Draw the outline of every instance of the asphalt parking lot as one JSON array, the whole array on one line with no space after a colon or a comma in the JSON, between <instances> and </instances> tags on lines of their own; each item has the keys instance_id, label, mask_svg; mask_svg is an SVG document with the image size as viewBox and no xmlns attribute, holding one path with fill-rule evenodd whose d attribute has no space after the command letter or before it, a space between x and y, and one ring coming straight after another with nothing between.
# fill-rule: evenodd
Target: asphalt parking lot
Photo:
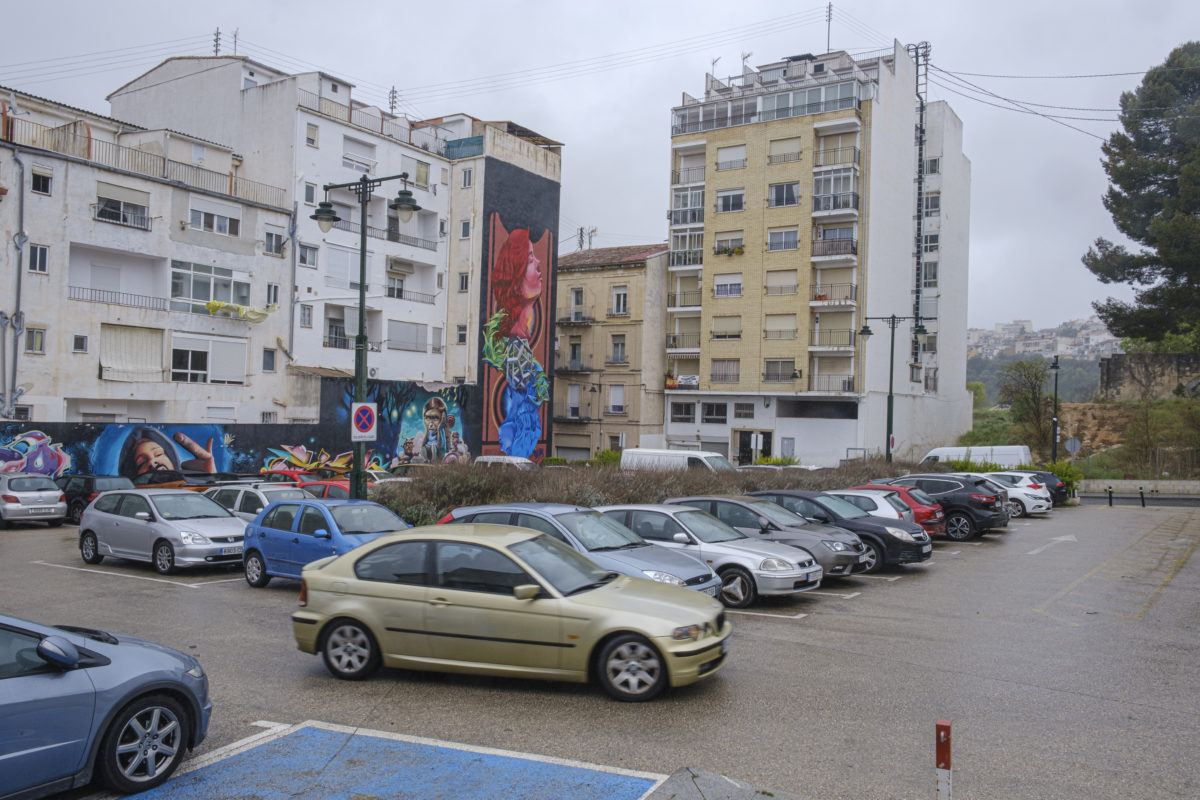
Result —
<instances>
[{"instance_id":1,"label":"asphalt parking lot","mask_svg":"<svg viewBox=\"0 0 1200 800\"><path fill-rule=\"evenodd\" d=\"M589 771L580 784L621 786L590 795L574 784L557 786L560 797L624 797L623 791L653 791L663 777L686 766L751 782L778 793L817 798L926 798L934 796L934 723L944 717L954 724L954 784L960 798L1200 797L1200 670L1195 625L1200 616L1200 568L1192 556L1200 540L1200 512L1191 509L1086 506L1056 511L1050 518L1014 520L1007 532L966 543L937 542L933 561L866 577L827 581L818 591L733 612L735 638L729 661L718 676L646 704L615 704L596 687L385 670L364 683L349 684L329 678L318 659L295 651L288 620L299 584L280 580L259 591L247 587L237 571L209 568L161 578L148 566L115 560L88 567L78 557L75 528L20 527L0 532L0 597L7 612L44 622L81 624L144 636L196 654L209 672L216 707L209 737L190 762L206 768L182 774L159 790L163 798L402 796L425 797L536 796L503 781L502 761L423 754L410 757L458 766L415 787L400 777L322 793L338 763L325 736L349 729L378 732L384 740L527 761L518 774L548 774L546 765ZM287 760L276 763L246 741L269 736ZM245 776L269 775L279 795L263 794ZM360 776L376 774L369 758L356 758ZM210 786L179 794L203 772ZM311 744L288 739L279 732L303 732Z\"/></svg>"}]
</instances>

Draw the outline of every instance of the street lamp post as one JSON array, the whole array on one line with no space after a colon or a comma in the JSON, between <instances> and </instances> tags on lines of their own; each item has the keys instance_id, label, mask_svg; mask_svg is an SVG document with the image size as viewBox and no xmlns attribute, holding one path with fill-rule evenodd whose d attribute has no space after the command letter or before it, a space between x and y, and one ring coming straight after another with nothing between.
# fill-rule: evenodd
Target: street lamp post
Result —
<instances>
[{"instance_id":1,"label":"street lamp post","mask_svg":"<svg viewBox=\"0 0 1200 800\"><path fill-rule=\"evenodd\" d=\"M926 336L927 332L922 323L920 316L906 317L894 315L883 317L864 317L864 324L858 335L864 339L874 335L867 323L871 320L882 321L889 325L890 331L889 358L889 379L887 401L887 426L885 446L885 452L886 462L891 463L893 459L892 448L892 442L894 427L894 355L895 333L897 327L901 322L910 320L916 323L912 333L918 337Z\"/></svg>"},{"instance_id":2,"label":"street lamp post","mask_svg":"<svg viewBox=\"0 0 1200 800\"><path fill-rule=\"evenodd\" d=\"M360 248L358 314L358 328L355 341L354 402L359 403L366 401L367 387L367 340L365 328L367 272L367 213L372 191L384 182L398 179L403 181L403 187L388 207L396 211L399 222L408 222L416 211L420 210L408 188L408 173L372 179L365 174L357 181L339 184L327 184L323 187L326 199L319 203L318 209L310 218L316 221L323 233L328 233L337 222L341 221L328 198L330 190L347 189L356 194L360 207ZM350 476L350 496L355 499L366 499L366 475L364 467L366 442L356 440L353 444L353 458Z\"/></svg>"},{"instance_id":3,"label":"street lamp post","mask_svg":"<svg viewBox=\"0 0 1200 800\"><path fill-rule=\"evenodd\" d=\"M1053 372L1054 380L1054 392L1052 426L1051 459L1052 463L1057 461L1057 446L1059 435L1058 402L1058 377L1060 368L1059 361L1059 357L1056 353L1050 366L1050 370Z\"/></svg>"}]
</instances>

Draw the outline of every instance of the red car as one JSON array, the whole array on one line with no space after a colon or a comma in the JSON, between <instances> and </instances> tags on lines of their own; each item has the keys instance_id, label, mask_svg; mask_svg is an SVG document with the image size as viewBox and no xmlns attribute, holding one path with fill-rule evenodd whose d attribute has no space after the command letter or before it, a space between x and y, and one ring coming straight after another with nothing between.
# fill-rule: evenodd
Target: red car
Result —
<instances>
[{"instance_id":1,"label":"red car","mask_svg":"<svg viewBox=\"0 0 1200 800\"><path fill-rule=\"evenodd\" d=\"M913 509L914 521L921 525L930 536L944 536L946 531L945 515L941 506L935 499L919 488L908 486L892 484L866 484L851 488L858 489L887 489L894 490L899 493L901 500Z\"/></svg>"},{"instance_id":2,"label":"red car","mask_svg":"<svg viewBox=\"0 0 1200 800\"><path fill-rule=\"evenodd\" d=\"M306 481L310 482L323 480L325 477L319 474L299 469L286 469L262 470L261 475L261 481L298 484Z\"/></svg>"},{"instance_id":3,"label":"red car","mask_svg":"<svg viewBox=\"0 0 1200 800\"><path fill-rule=\"evenodd\" d=\"M328 480L310 480L298 482L296 486L318 498L348 498L350 494L350 480L342 480L330 479Z\"/></svg>"}]
</instances>

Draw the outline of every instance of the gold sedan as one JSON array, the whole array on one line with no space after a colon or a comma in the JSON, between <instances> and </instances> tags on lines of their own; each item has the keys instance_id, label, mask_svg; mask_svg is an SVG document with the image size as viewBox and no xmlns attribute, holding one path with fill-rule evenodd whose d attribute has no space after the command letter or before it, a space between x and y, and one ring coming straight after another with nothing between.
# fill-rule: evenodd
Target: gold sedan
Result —
<instances>
[{"instance_id":1,"label":"gold sedan","mask_svg":"<svg viewBox=\"0 0 1200 800\"><path fill-rule=\"evenodd\" d=\"M398 668L584 682L594 679L616 700L642 701L654 698L668 686L685 686L715 673L724 662L731 630L720 603L688 589L605 571L572 548L546 534L508 525L453 524L414 528L382 536L343 555L314 562L303 568L299 608L291 617L298 649L309 654L321 653L329 673L346 681L365 678L382 665Z\"/></svg>"}]
</instances>

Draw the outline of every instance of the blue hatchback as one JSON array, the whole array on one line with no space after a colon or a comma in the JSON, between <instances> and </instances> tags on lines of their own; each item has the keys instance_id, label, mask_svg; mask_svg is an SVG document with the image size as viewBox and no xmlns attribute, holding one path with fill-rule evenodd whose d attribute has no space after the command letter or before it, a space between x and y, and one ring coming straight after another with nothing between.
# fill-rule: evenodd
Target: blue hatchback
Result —
<instances>
[{"instance_id":1,"label":"blue hatchback","mask_svg":"<svg viewBox=\"0 0 1200 800\"><path fill-rule=\"evenodd\" d=\"M385 506L371 501L350 499L313 498L306 500L282 500L271 503L246 527L243 557L244 574L248 585L258 588L266 586L272 577L300 578L303 567L308 563L330 556L343 554L385 533L413 527Z\"/></svg>"}]
</instances>

